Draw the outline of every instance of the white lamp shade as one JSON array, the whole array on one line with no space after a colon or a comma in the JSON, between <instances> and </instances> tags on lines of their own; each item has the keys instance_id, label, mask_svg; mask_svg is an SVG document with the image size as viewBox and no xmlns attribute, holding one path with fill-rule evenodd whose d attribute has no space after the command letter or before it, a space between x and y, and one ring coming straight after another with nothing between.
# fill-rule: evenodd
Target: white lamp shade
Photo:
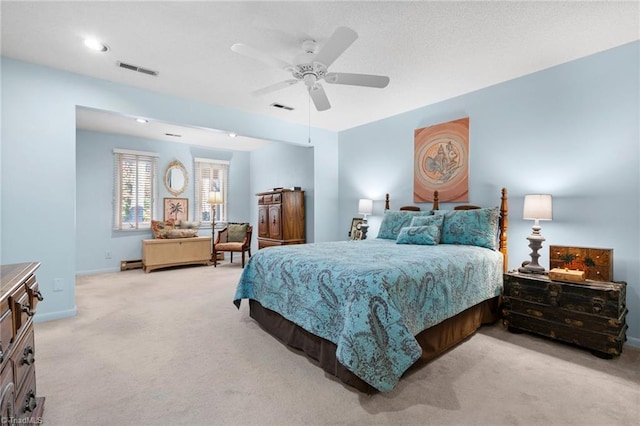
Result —
<instances>
[{"instance_id":1,"label":"white lamp shade","mask_svg":"<svg viewBox=\"0 0 640 426\"><path fill-rule=\"evenodd\" d=\"M534 195L526 195L524 200L523 219L536 220L552 220L552 196L548 194L538 194Z\"/></svg>"},{"instance_id":2,"label":"white lamp shade","mask_svg":"<svg viewBox=\"0 0 640 426\"><path fill-rule=\"evenodd\" d=\"M222 192L218 191L211 191L213 192L209 192L208 201L209 204L223 204L224 202L222 194Z\"/></svg>"},{"instance_id":3,"label":"white lamp shade","mask_svg":"<svg viewBox=\"0 0 640 426\"><path fill-rule=\"evenodd\" d=\"M360 199L358 205L358 213L361 214L367 215L371 215L373 210L373 200L369 199Z\"/></svg>"}]
</instances>

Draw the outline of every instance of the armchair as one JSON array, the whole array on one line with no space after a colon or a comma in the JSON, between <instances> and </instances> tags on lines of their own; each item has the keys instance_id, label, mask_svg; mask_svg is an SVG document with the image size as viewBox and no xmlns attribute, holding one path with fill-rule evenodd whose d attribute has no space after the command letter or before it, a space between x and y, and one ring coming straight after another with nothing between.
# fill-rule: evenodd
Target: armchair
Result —
<instances>
[{"instance_id":1,"label":"armchair","mask_svg":"<svg viewBox=\"0 0 640 426\"><path fill-rule=\"evenodd\" d=\"M213 248L213 254L214 266L217 267L217 252L230 252L230 261L233 262L233 252L240 252L242 256L242 266L244 269L245 261L245 253L246 251L251 258L251 250L252 226L247 223L231 223L226 227L218 232Z\"/></svg>"}]
</instances>

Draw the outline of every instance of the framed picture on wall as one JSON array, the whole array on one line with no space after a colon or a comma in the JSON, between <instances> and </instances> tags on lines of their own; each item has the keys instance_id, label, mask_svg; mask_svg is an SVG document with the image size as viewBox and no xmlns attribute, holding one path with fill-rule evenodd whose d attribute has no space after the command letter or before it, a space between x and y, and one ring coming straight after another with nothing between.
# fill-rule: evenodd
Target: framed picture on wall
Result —
<instances>
[{"instance_id":1,"label":"framed picture on wall","mask_svg":"<svg viewBox=\"0 0 640 426\"><path fill-rule=\"evenodd\" d=\"M363 218L353 218L349 234L351 240L361 240L365 237L363 233L361 227L362 229Z\"/></svg>"},{"instance_id":2,"label":"framed picture on wall","mask_svg":"<svg viewBox=\"0 0 640 426\"><path fill-rule=\"evenodd\" d=\"M188 220L188 198L164 198L164 220L172 219L178 224L181 220Z\"/></svg>"}]
</instances>

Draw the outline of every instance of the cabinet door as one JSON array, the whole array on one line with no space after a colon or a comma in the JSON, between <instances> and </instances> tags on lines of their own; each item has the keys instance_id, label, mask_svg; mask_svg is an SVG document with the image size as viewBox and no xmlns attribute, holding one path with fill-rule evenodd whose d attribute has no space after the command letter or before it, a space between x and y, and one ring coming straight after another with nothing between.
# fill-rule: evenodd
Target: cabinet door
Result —
<instances>
[{"instance_id":1,"label":"cabinet door","mask_svg":"<svg viewBox=\"0 0 640 426\"><path fill-rule=\"evenodd\" d=\"M258 210L258 237L265 238L269 238L269 232L268 209L268 205L259 205Z\"/></svg>"},{"instance_id":2,"label":"cabinet door","mask_svg":"<svg viewBox=\"0 0 640 426\"><path fill-rule=\"evenodd\" d=\"M274 239L282 239L281 216L281 205L279 204L269 205L268 216L269 234L269 238Z\"/></svg>"}]
</instances>

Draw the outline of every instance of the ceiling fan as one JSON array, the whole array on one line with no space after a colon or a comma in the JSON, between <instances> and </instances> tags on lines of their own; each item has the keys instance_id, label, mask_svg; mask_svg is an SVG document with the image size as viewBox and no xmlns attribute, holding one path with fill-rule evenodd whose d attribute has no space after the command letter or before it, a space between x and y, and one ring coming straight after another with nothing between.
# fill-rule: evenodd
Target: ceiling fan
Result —
<instances>
[{"instance_id":1,"label":"ceiling fan","mask_svg":"<svg viewBox=\"0 0 640 426\"><path fill-rule=\"evenodd\" d=\"M385 88L389 82L389 77L376 75L328 72L328 67L359 37L355 31L346 27L338 27L322 48L318 50L318 44L313 40L305 40L302 44L303 53L295 57L292 64L279 59L250 46L240 43L235 44L230 48L235 52L253 58L291 73L293 78L262 88L251 93L255 95L263 95L296 84L303 81L318 112L328 110L331 106L323 87L320 83L321 79L327 83L360 86L378 88Z\"/></svg>"}]
</instances>

